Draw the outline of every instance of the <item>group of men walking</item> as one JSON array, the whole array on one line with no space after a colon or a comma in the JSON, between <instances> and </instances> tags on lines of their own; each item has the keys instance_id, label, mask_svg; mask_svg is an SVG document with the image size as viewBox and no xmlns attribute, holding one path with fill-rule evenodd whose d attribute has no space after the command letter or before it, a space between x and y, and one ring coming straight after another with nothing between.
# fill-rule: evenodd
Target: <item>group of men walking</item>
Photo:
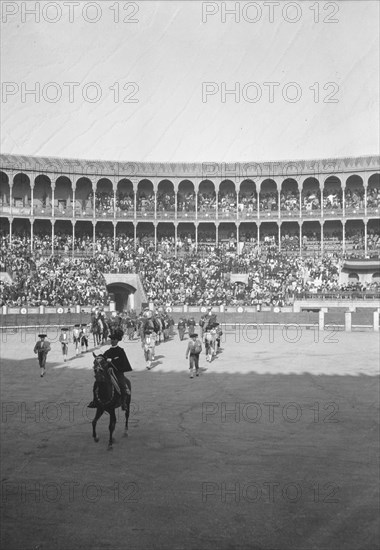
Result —
<instances>
[{"instance_id":1,"label":"group of men walking","mask_svg":"<svg viewBox=\"0 0 380 550\"><path fill-rule=\"evenodd\" d=\"M195 375L199 377L199 358L203 349L202 340L205 346L206 361L211 362L221 347L221 337L223 333L219 323L216 320L216 316L210 312L206 315L202 316L199 322L199 326L201 335L201 340L195 330L196 323L193 316L188 320L181 318L178 323L178 330L180 341L184 339L185 333L187 327L190 339L186 351L186 359L189 359L190 378L193 378L193 371L195 371Z\"/></svg>"},{"instance_id":2,"label":"group of men walking","mask_svg":"<svg viewBox=\"0 0 380 550\"><path fill-rule=\"evenodd\" d=\"M80 324L75 324L73 329L72 342L75 346L76 356L80 354L88 351L88 343L89 325L85 323ZM40 369L40 376L43 377L46 372L46 361L48 353L51 351L51 344L46 340L47 336L46 334L38 334L39 340L35 343L34 352L37 356ZM60 332L59 341L61 345L62 354L64 363L68 360L68 353L70 340L69 333L69 327L61 327Z\"/></svg>"},{"instance_id":3,"label":"group of men walking","mask_svg":"<svg viewBox=\"0 0 380 550\"><path fill-rule=\"evenodd\" d=\"M206 361L211 362L220 349L220 341L222 333L221 327L212 313L207 314L202 316L198 323L200 335L195 331L197 324L193 316L188 319L180 318L177 325L180 342L184 340L186 332L190 335L186 351L186 358L189 362L190 377L199 376L199 357L203 350L203 344L205 349ZM147 369L150 370L155 359L155 346L162 341L168 340L174 324L173 320L168 315L145 314L147 315L142 315L131 323L126 323L127 334L129 340L134 339L134 334L137 328L140 337ZM68 360L69 343L74 343L76 356L88 351L88 337L91 330L91 323L74 324L71 339L69 327L62 327L59 338L64 362ZM40 334L39 339L34 348L34 353L37 354L40 368L40 377L44 376L46 372L46 358L51 349L51 344L46 340L47 334ZM122 329L116 322L111 333L124 334Z\"/></svg>"}]
</instances>

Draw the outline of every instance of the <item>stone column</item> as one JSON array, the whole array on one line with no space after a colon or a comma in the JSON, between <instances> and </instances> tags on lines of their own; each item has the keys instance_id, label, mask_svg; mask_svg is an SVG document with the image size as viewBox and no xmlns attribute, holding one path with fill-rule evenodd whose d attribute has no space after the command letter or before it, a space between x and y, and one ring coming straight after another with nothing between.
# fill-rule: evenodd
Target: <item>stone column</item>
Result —
<instances>
[{"instance_id":1,"label":"stone column","mask_svg":"<svg viewBox=\"0 0 380 550\"><path fill-rule=\"evenodd\" d=\"M73 217L72 224L72 257L74 257L75 251L75 226L76 222L74 218Z\"/></svg>"},{"instance_id":2,"label":"stone column","mask_svg":"<svg viewBox=\"0 0 380 550\"><path fill-rule=\"evenodd\" d=\"M342 251L344 255L346 251L345 228L346 221L342 221Z\"/></svg>"},{"instance_id":3,"label":"stone column","mask_svg":"<svg viewBox=\"0 0 380 550\"><path fill-rule=\"evenodd\" d=\"M320 183L320 195L321 213L321 217L323 221L324 213L324 192L324 183Z\"/></svg>"},{"instance_id":4,"label":"stone column","mask_svg":"<svg viewBox=\"0 0 380 550\"><path fill-rule=\"evenodd\" d=\"M72 191L73 195L72 202L72 215L73 221L76 217L76 183L72 182Z\"/></svg>"},{"instance_id":5,"label":"stone column","mask_svg":"<svg viewBox=\"0 0 380 550\"><path fill-rule=\"evenodd\" d=\"M116 219L117 205L117 184L113 183L113 218Z\"/></svg>"},{"instance_id":6,"label":"stone column","mask_svg":"<svg viewBox=\"0 0 380 550\"><path fill-rule=\"evenodd\" d=\"M97 219L96 218L96 191L97 187L96 183L94 183L92 184L93 194L93 220Z\"/></svg>"},{"instance_id":7,"label":"stone column","mask_svg":"<svg viewBox=\"0 0 380 550\"><path fill-rule=\"evenodd\" d=\"M34 245L34 220L33 217L30 221L31 233L31 242L30 246L32 252L33 251Z\"/></svg>"},{"instance_id":8,"label":"stone column","mask_svg":"<svg viewBox=\"0 0 380 550\"><path fill-rule=\"evenodd\" d=\"M52 197L51 202L52 200L51 209L51 215L54 219L55 215L55 210L54 206L55 200L55 182L51 182L52 193Z\"/></svg>"},{"instance_id":9,"label":"stone column","mask_svg":"<svg viewBox=\"0 0 380 550\"><path fill-rule=\"evenodd\" d=\"M55 221L53 218L51 221L51 252L53 257L54 255L54 244L55 230L54 232Z\"/></svg>"},{"instance_id":10,"label":"stone column","mask_svg":"<svg viewBox=\"0 0 380 550\"><path fill-rule=\"evenodd\" d=\"M35 183L31 181L30 180L31 192L31 209L30 214L33 218L34 216L34 187Z\"/></svg>"},{"instance_id":11,"label":"stone column","mask_svg":"<svg viewBox=\"0 0 380 550\"><path fill-rule=\"evenodd\" d=\"M323 218L320 222L321 230L321 254L323 254L324 248L324 221Z\"/></svg>"},{"instance_id":12,"label":"stone column","mask_svg":"<svg viewBox=\"0 0 380 550\"><path fill-rule=\"evenodd\" d=\"M260 242L260 227L261 223L259 222L257 222L257 240L258 248L258 252L260 252L260 247L261 249Z\"/></svg>"}]
</instances>

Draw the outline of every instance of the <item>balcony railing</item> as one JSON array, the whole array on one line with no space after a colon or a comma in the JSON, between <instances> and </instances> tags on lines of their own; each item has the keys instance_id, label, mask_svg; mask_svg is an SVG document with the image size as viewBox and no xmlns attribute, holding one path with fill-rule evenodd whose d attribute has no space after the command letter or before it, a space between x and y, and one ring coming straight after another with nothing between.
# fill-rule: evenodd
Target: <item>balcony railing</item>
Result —
<instances>
[{"instance_id":1,"label":"balcony railing","mask_svg":"<svg viewBox=\"0 0 380 550\"><path fill-rule=\"evenodd\" d=\"M324 211L324 217L343 217L343 209L341 208L325 208Z\"/></svg>"},{"instance_id":2,"label":"balcony railing","mask_svg":"<svg viewBox=\"0 0 380 550\"><path fill-rule=\"evenodd\" d=\"M366 300L380 300L380 291L368 291L364 292L358 291L336 291L324 292L309 293L311 292L302 292L295 295L295 299L302 300L323 300L321 301L330 300L355 300L359 299Z\"/></svg>"},{"instance_id":3,"label":"balcony railing","mask_svg":"<svg viewBox=\"0 0 380 550\"><path fill-rule=\"evenodd\" d=\"M258 215L257 211L254 211L250 212L246 210L245 210L241 212L239 210L238 215L238 220L252 220L257 219Z\"/></svg>"},{"instance_id":4,"label":"balcony railing","mask_svg":"<svg viewBox=\"0 0 380 550\"><path fill-rule=\"evenodd\" d=\"M194 210L186 211L177 211L177 220L190 221L194 220L195 218L195 208Z\"/></svg>"},{"instance_id":5,"label":"balcony railing","mask_svg":"<svg viewBox=\"0 0 380 550\"><path fill-rule=\"evenodd\" d=\"M296 209L292 210L280 210L280 218L283 219L299 219L300 217L300 213L299 209Z\"/></svg>"},{"instance_id":6,"label":"balcony railing","mask_svg":"<svg viewBox=\"0 0 380 550\"><path fill-rule=\"evenodd\" d=\"M192 221L196 219L195 210L187 211L179 210L176 215L174 210L158 211L154 215L154 209L140 209L136 211L136 219L134 215L134 209L124 210L117 208L115 214L113 208L97 208L94 215L93 206L83 208L77 204L74 210L71 203L67 206L60 205L53 208L49 205L45 207L35 204L32 211L31 205L23 206L12 206L6 203L0 205L0 215L9 215L23 217L49 218L53 216L57 218L72 218L74 213L76 219L90 219L94 217L98 220L111 220L115 218L119 220L141 220L146 219ZM256 210L250 212L247 210L239 211L216 212L215 208L197 211L197 220L204 221L224 220L229 221L255 221L259 216L261 221L282 220L306 221L310 219L321 219L321 209L309 210L302 208L301 215L299 209L290 211L286 210L268 210L260 209L260 216ZM364 217L365 213L364 208L350 207L345 207L344 217ZM323 212L323 219L334 218L343 218L343 209L325 208ZM380 207L367 207L367 217L380 217Z\"/></svg>"}]
</instances>

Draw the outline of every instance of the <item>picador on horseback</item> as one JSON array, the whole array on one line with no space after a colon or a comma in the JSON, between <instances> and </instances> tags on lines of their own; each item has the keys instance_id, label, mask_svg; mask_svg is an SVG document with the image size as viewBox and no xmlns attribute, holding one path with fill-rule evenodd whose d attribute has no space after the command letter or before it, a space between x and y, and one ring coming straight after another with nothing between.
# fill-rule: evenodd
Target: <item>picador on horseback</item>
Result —
<instances>
[{"instance_id":1,"label":"picador on horseback","mask_svg":"<svg viewBox=\"0 0 380 550\"><path fill-rule=\"evenodd\" d=\"M118 344L122 339L124 334L121 329L116 329L111 335L111 347L102 355L109 365L112 366L120 388L121 396L121 405L123 410L126 410L127 406L127 399L129 392L124 374L124 372L129 372L133 370L123 348L121 348ZM93 387L94 397L93 401L87 406L91 408L97 408L99 400L97 396L97 382L95 382Z\"/></svg>"},{"instance_id":2,"label":"picador on horseback","mask_svg":"<svg viewBox=\"0 0 380 550\"><path fill-rule=\"evenodd\" d=\"M118 344L123 337L124 332L120 329L116 329L111 335L111 348L102 355L94 356L94 363L95 383L93 389L93 400L88 406L91 408L96 408L96 414L92 422L93 432L93 437L95 442L99 441L96 431L97 422L104 412L108 412L110 416L109 431L109 440L108 449L112 449L113 439L113 434L116 424L116 418L115 409L121 406L125 413L125 426L124 435L128 434L128 421L130 412L131 394L131 382L124 377L124 372L131 372L132 368L126 355L124 350Z\"/></svg>"}]
</instances>

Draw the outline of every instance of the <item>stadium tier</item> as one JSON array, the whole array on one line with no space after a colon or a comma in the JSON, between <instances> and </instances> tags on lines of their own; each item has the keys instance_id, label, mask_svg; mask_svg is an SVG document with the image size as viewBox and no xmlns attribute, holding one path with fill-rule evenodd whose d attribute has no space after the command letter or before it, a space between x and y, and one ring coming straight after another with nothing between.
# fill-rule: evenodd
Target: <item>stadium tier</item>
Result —
<instances>
[{"instance_id":1,"label":"stadium tier","mask_svg":"<svg viewBox=\"0 0 380 550\"><path fill-rule=\"evenodd\" d=\"M213 163L184 164L118 163L3 155L0 159L1 273L1 304L6 306L57 307L108 305L113 294L119 309L130 308L132 296L140 296L140 302L166 306L250 306L285 307L293 304L298 295L308 299L316 295L338 297L343 293L371 296L378 293L380 274L378 262L380 242L379 214L380 204L379 157L371 157L264 163L217 164ZM122 275L135 277L132 282L122 281Z\"/></svg>"},{"instance_id":2,"label":"stadium tier","mask_svg":"<svg viewBox=\"0 0 380 550\"><path fill-rule=\"evenodd\" d=\"M207 251L210 246L234 248L239 255L245 243L261 244L271 241L284 251L312 255L333 251L357 257L378 254L380 194L380 158L375 156L319 160L260 163L206 163L192 164L126 163L1 155L0 160L0 213L3 227L11 237L22 234L30 236L30 249L42 248L41 253L54 252L56 248L77 254L93 254L100 247L96 240L105 238L115 251L131 239L136 249L143 242L156 250L161 247L166 252L194 249ZM43 248L37 238L43 235Z\"/></svg>"}]
</instances>

